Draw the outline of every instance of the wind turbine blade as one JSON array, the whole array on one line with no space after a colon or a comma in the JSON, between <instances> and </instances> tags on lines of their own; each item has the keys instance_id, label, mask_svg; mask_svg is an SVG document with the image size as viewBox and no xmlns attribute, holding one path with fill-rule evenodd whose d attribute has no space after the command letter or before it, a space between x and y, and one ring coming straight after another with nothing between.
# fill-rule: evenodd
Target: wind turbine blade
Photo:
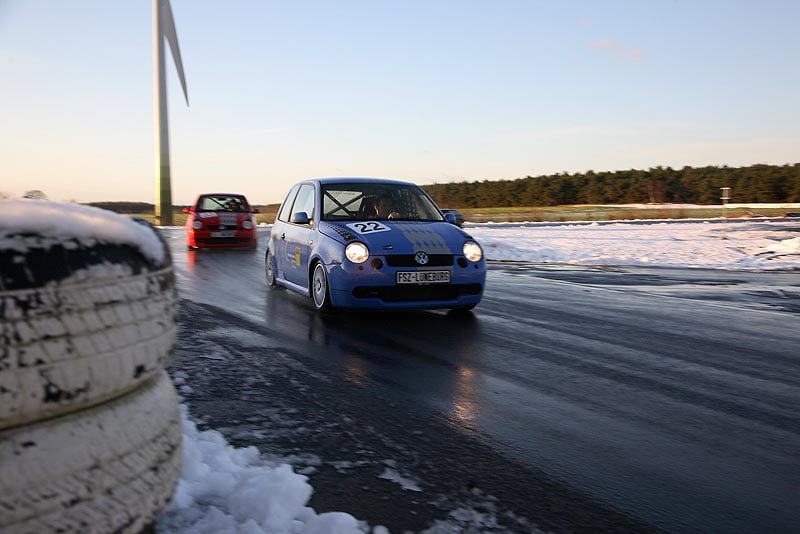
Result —
<instances>
[{"instance_id":1,"label":"wind turbine blade","mask_svg":"<svg viewBox=\"0 0 800 534\"><path fill-rule=\"evenodd\" d=\"M169 0L162 0L163 32L169 44L171 52L181 84L187 105L188 107L188 94L176 30L173 16Z\"/></svg>"}]
</instances>

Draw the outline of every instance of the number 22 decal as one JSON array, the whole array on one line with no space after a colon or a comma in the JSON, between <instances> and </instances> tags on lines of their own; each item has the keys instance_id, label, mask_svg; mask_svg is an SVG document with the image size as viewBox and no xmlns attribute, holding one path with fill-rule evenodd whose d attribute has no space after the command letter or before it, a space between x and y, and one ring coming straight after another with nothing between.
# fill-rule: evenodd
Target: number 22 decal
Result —
<instances>
[{"instance_id":1,"label":"number 22 decal","mask_svg":"<svg viewBox=\"0 0 800 534\"><path fill-rule=\"evenodd\" d=\"M359 233L364 234L390 230L390 228L376 221L367 221L365 222L360 222L348 224L346 226Z\"/></svg>"}]
</instances>

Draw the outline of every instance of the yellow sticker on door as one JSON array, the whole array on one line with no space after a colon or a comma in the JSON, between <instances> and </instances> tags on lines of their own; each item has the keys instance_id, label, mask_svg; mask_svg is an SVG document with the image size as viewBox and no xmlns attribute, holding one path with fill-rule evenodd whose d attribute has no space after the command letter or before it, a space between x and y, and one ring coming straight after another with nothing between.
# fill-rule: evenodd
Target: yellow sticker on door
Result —
<instances>
[{"instance_id":1,"label":"yellow sticker on door","mask_svg":"<svg viewBox=\"0 0 800 534\"><path fill-rule=\"evenodd\" d=\"M296 246L295 251L295 260L296 266L300 267L301 261L301 248Z\"/></svg>"}]
</instances>

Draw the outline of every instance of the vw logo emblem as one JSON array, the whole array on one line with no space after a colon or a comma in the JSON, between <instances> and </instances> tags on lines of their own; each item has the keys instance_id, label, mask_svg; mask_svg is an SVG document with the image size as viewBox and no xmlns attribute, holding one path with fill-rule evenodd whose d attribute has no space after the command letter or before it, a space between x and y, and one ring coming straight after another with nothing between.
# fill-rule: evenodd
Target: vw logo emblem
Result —
<instances>
[{"instance_id":1,"label":"vw logo emblem","mask_svg":"<svg viewBox=\"0 0 800 534\"><path fill-rule=\"evenodd\" d=\"M221 224L220 223L219 228L220 230L224 230L226 227L225 225Z\"/></svg>"},{"instance_id":2,"label":"vw logo emblem","mask_svg":"<svg viewBox=\"0 0 800 534\"><path fill-rule=\"evenodd\" d=\"M415 260L418 264L423 265L427 264L429 260L428 255L424 252L420 251L415 254Z\"/></svg>"}]
</instances>

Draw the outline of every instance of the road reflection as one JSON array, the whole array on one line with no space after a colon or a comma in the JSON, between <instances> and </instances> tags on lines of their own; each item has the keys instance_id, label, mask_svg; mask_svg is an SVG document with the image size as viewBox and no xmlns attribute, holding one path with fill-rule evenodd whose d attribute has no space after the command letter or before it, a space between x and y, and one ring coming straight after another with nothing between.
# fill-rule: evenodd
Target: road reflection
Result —
<instances>
[{"instance_id":1,"label":"road reflection","mask_svg":"<svg viewBox=\"0 0 800 534\"><path fill-rule=\"evenodd\" d=\"M472 426L481 406L480 367L489 350L482 337L481 320L476 313L454 313L444 310L422 311L340 311L320 315L313 308L309 298L278 288L266 291L262 316L265 323L285 334L318 347L313 357L335 368L342 380L360 387L391 387L399 394L411 394L424 402L432 400L448 417L462 425Z\"/></svg>"},{"instance_id":2,"label":"road reflection","mask_svg":"<svg viewBox=\"0 0 800 534\"><path fill-rule=\"evenodd\" d=\"M191 274L195 274L196 270L197 260L198 260L197 256L198 252L192 250L186 252L186 263L187 271Z\"/></svg>"},{"instance_id":3,"label":"road reflection","mask_svg":"<svg viewBox=\"0 0 800 534\"><path fill-rule=\"evenodd\" d=\"M477 410L476 399L478 395L477 380L477 373L471 367L460 367L456 374L456 380L454 389L451 416L463 424L472 425L475 419Z\"/></svg>"},{"instance_id":4,"label":"road reflection","mask_svg":"<svg viewBox=\"0 0 800 534\"><path fill-rule=\"evenodd\" d=\"M347 353L345 361L345 379L350 382L354 383L358 385L363 385L368 377L365 361L356 354L352 353Z\"/></svg>"},{"instance_id":5,"label":"road reflection","mask_svg":"<svg viewBox=\"0 0 800 534\"><path fill-rule=\"evenodd\" d=\"M475 314L449 314L443 311L389 312L345 312L319 316L304 303L292 302L287 306L280 304L276 293L268 298L267 315L284 322L289 317L294 325L305 324L307 329L306 339L323 348L321 357L338 363L342 379L360 387L377 386L385 392L387 387L403 397L410 395L419 402L433 404L460 428L472 433L488 392L481 390L481 368L486 366L484 360L489 351L482 337L481 321ZM279 316L274 316L277 307L281 309ZM302 308L292 312L289 307Z\"/></svg>"}]
</instances>

